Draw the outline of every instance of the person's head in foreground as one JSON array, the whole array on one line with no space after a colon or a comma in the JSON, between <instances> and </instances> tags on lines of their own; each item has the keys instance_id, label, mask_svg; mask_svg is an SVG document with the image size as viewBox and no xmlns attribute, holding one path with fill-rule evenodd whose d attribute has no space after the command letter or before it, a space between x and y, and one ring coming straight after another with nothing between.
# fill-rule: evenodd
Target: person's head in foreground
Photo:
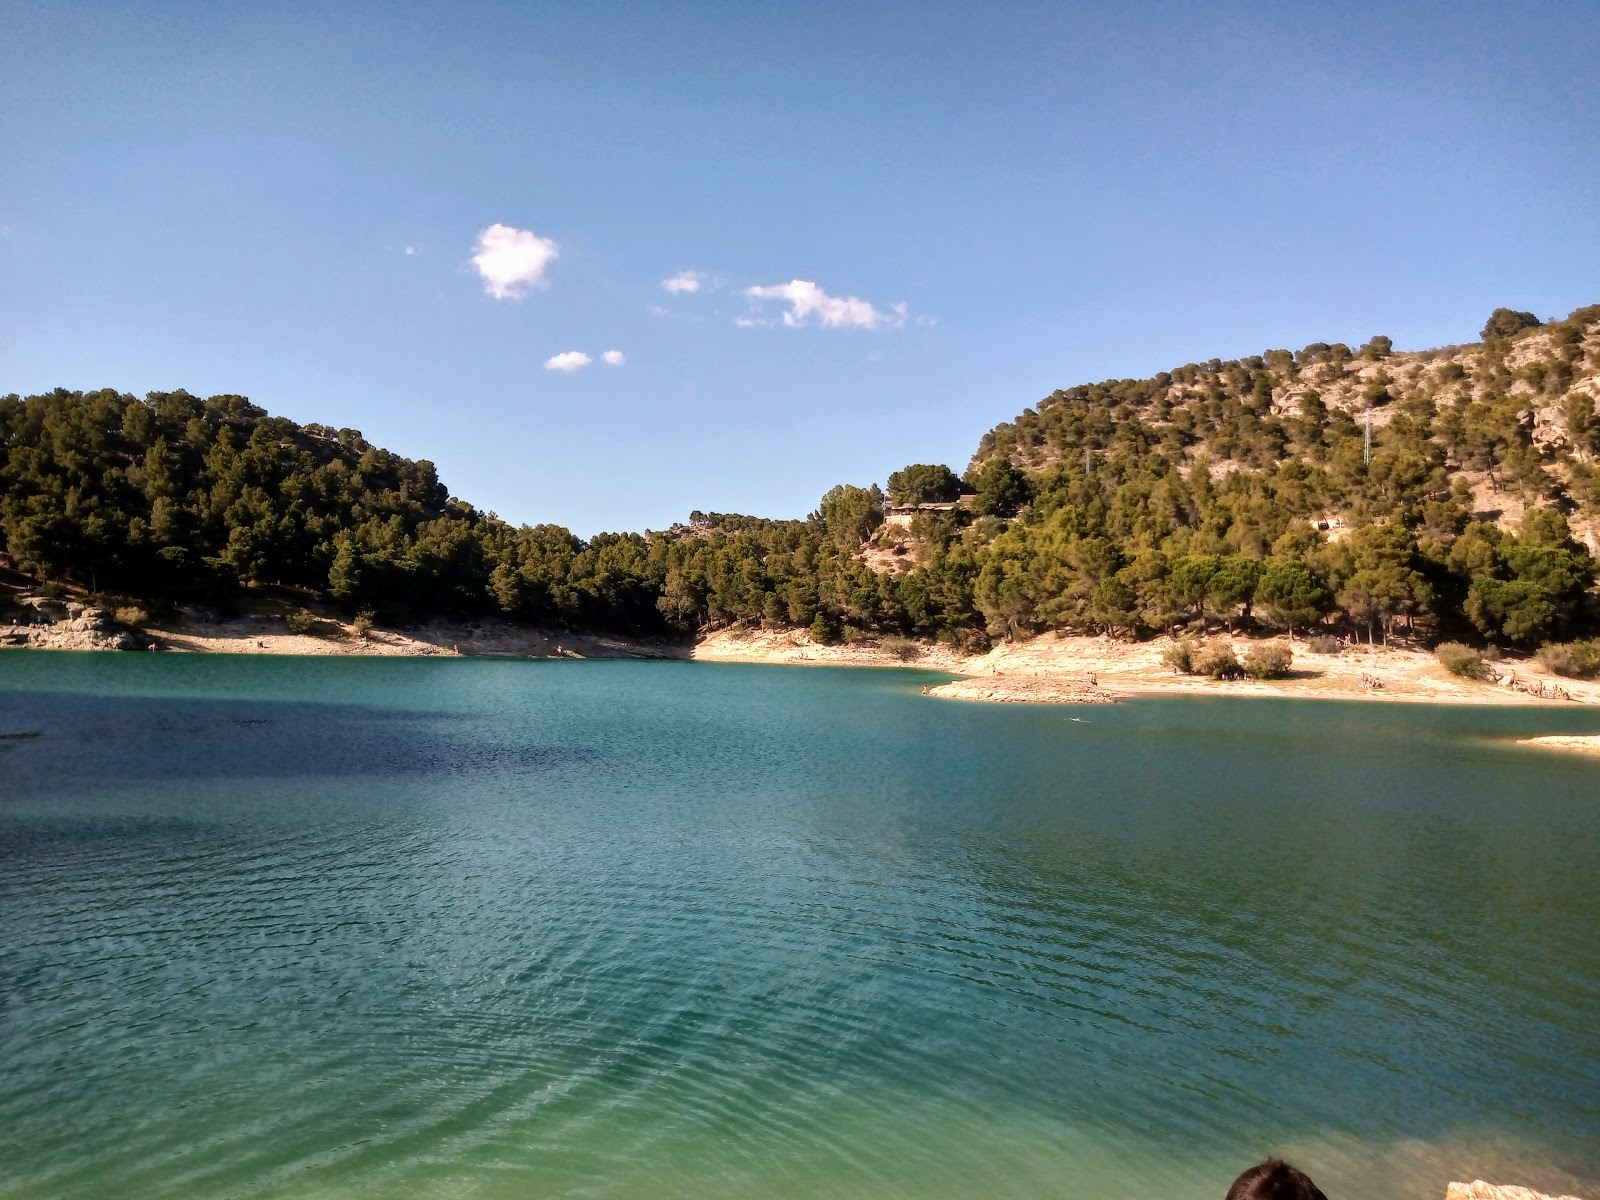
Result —
<instances>
[{"instance_id":1,"label":"person's head in foreground","mask_svg":"<svg viewBox=\"0 0 1600 1200\"><path fill-rule=\"evenodd\" d=\"M1277 1158L1269 1158L1247 1170L1237 1178L1227 1193L1225 1200L1328 1200L1305 1173Z\"/></svg>"}]
</instances>

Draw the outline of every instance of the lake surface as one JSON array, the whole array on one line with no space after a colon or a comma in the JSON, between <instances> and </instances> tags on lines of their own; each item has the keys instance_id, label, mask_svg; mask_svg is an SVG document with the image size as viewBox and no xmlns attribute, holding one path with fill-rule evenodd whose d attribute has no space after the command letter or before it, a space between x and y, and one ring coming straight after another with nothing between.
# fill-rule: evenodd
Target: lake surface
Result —
<instances>
[{"instance_id":1,"label":"lake surface","mask_svg":"<svg viewBox=\"0 0 1600 1200\"><path fill-rule=\"evenodd\" d=\"M922 698L918 673L654 663L12 654L0 655L0 730L41 736L0 740L0 1197L1071 1197L1218 1200L1237 1171L1270 1151L1302 1164L1331 1197L1442 1197L1446 1180L1478 1176L1600 1193L1600 761L1515 747L1528 732L1600 732L1600 715L1565 708L1482 710L1264 700L1152 700L1085 708L968 705Z\"/></svg>"}]
</instances>

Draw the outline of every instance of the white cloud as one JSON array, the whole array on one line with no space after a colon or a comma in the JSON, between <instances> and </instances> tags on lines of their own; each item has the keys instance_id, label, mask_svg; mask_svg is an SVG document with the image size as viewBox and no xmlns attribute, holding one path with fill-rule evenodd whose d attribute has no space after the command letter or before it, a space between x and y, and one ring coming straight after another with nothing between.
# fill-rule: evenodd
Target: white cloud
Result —
<instances>
[{"instance_id":1,"label":"white cloud","mask_svg":"<svg viewBox=\"0 0 1600 1200\"><path fill-rule=\"evenodd\" d=\"M698 292L707 281L707 273L694 269L686 269L662 281L660 286L670 294L691 293Z\"/></svg>"},{"instance_id":2,"label":"white cloud","mask_svg":"<svg viewBox=\"0 0 1600 1200\"><path fill-rule=\"evenodd\" d=\"M404 250L404 254L408 256L416 254L415 247L407 245Z\"/></svg>"},{"instance_id":3,"label":"white cloud","mask_svg":"<svg viewBox=\"0 0 1600 1200\"><path fill-rule=\"evenodd\" d=\"M575 372L588 365L593 361L589 355L581 351L573 350L554 355L545 362L545 369L570 373Z\"/></svg>"},{"instance_id":4,"label":"white cloud","mask_svg":"<svg viewBox=\"0 0 1600 1200\"><path fill-rule=\"evenodd\" d=\"M787 283L746 288L745 294L754 306L769 300L784 300L788 306L782 315L782 324L792 327L806 326L814 316L821 326L827 328L859 328L872 330L903 325L907 317L907 306L903 303L892 305L887 313L874 307L870 302L856 297L838 297L829 295L814 282L795 279ZM737 318L736 324L748 326L762 324L762 318Z\"/></svg>"},{"instance_id":5,"label":"white cloud","mask_svg":"<svg viewBox=\"0 0 1600 1200\"><path fill-rule=\"evenodd\" d=\"M624 364L626 360L625 354L620 350L616 349L612 349L604 352L601 357L604 363L613 366L619 366Z\"/></svg>"},{"instance_id":6,"label":"white cloud","mask_svg":"<svg viewBox=\"0 0 1600 1200\"><path fill-rule=\"evenodd\" d=\"M528 287L541 288L548 286L546 271L550 263L559 257L557 243L527 230L496 223L479 232L472 261L483 281L486 293L497 299L520 299Z\"/></svg>"}]
</instances>

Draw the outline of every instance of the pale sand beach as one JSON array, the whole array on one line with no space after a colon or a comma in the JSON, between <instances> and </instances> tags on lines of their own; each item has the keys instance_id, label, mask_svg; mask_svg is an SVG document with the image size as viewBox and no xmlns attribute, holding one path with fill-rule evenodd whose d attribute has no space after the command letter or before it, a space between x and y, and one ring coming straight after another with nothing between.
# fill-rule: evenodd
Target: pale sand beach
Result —
<instances>
[{"instance_id":1,"label":"pale sand beach","mask_svg":"<svg viewBox=\"0 0 1600 1200\"><path fill-rule=\"evenodd\" d=\"M964 677L928 687L927 695L976 701L1053 703L1098 702L1135 694L1246 695L1422 703L1569 706L1600 703L1600 682L1553 677L1532 659L1501 663L1508 680L1564 688L1572 701L1542 698L1502 685L1463 679L1446 671L1430 652L1360 645L1336 655L1313 654L1302 640L1293 642L1293 673L1289 679L1221 681L1177 674L1161 660L1169 639L1132 643L1105 638L1046 635L1025 642L1002 643L983 655L965 656L945 646L917 647L917 654L905 659L877 647L818 646L798 631L747 633L726 630L705 638L693 648L697 660L814 665L908 666L947 671ZM1242 658L1253 643L1251 639L1232 638L1235 653Z\"/></svg>"},{"instance_id":2,"label":"pale sand beach","mask_svg":"<svg viewBox=\"0 0 1600 1200\"><path fill-rule=\"evenodd\" d=\"M1549 735L1525 739L1520 744L1556 750L1561 750L1594 755L1600 755L1600 735L1587 736L1579 735Z\"/></svg>"},{"instance_id":3,"label":"pale sand beach","mask_svg":"<svg viewBox=\"0 0 1600 1200\"><path fill-rule=\"evenodd\" d=\"M661 658L803 666L902 667L944 672L961 678L927 685L924 694L939 698L999 703L1104 703L1135 695L1254 696L1431 703L1567 707L1600 704L1600 682L1554 677L1532 659L1501 661L1499 684L1464 679L1447 672L1430 652L1394 647L1351 645L1338 654L1315 654L1303 640L1293 641L1292 675L1284 679L1219 681L1176 673L1161 660L1170 638L1131 643L1110 638L1048 634L969 655L942 644L905 641L818 644L802 630L723 629L689 643L571 634L489 619L370 629L364 636L337 616L321 615L310 633L288 632L281 612L264 611L210 621L157 622L132 637L83 618L48 627L0 630L0 639L17 648L127 650L135 640L164 652L300 655L521 657L526 658ZM1587 738L1556 737L1528 743L1559 749L1592 750ZM1517 686L1563 690L1571 700L1530 694ZM1256 640L1236 636L1228 640L1241 660Z\"/></svg>"}]
</instances>

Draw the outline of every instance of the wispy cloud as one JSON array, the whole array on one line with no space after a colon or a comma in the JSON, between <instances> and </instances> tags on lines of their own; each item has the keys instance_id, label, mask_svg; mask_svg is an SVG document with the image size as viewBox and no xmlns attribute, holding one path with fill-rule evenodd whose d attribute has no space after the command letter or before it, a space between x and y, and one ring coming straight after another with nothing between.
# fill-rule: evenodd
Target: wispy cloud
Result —
<instances>
[{"instance_id":1,"label":"wispy cloud","mask_svg":"<svg viewBox=\"0 0 1600 1200\"><path fill-rule=\"evenodd\" d=\"M573 350L554 355L544 363L545 369L570 373L575 372L590 364L592 360L590 356L582 351Z\"/></svg>"},{"instance_id":2,"label":"wispy cloud","mask_svg":"<svg viewBox=\"0 0 1600 1200\"><path fill-rule=\"evenodd\" d=\"M709 277L705 272L694 269L687 269L661 281L661 287L670 294L696 293L707 283Z\"/></svg>"},{"instance_id":3,"label":"wispy cloud","mask_svg":"<svg viewBox=\"0 0 1600 1200\"><path fill-rule=\"evenodd\" d=\"M783 301L788 305L781 317L782 324L791 327L804 327L814 320L824 328L858 328L872 330L903 325L907 318L907 306L903 303L893 304L885 311L858 297L839 297L830 295L814 282L796 279L787 283L749 287L744 292L754 308L770 300ZM770 324L770 320L759 316L736 318L736 324L747 326Z\"/></svg>"},{"instance_id":4,"label":"wispy cloud","mask_svg":"<svg viewBox=\"0 0 1600 1200\"><path fill-rule=\"evenodd\" d=\"M608 365L615 366L619 366L624 364L626 360L625 354L620 349L610 349L602 353L602 361Z\"/></svg>"},{"instance_id":5,"label":"wispy cloud","mask_svg":"<svg viewBox=\"0 0 1600 1200\"><path fill-rule=\"evenodd\" d=\"M483 281L486 293L497 299L520 299L529 287L538 288L548 287L546 272L549 264L559 257L557 242L528 230L497 223L484 228L478 235L472 262Z\"/></svg>"}]
</instances>

